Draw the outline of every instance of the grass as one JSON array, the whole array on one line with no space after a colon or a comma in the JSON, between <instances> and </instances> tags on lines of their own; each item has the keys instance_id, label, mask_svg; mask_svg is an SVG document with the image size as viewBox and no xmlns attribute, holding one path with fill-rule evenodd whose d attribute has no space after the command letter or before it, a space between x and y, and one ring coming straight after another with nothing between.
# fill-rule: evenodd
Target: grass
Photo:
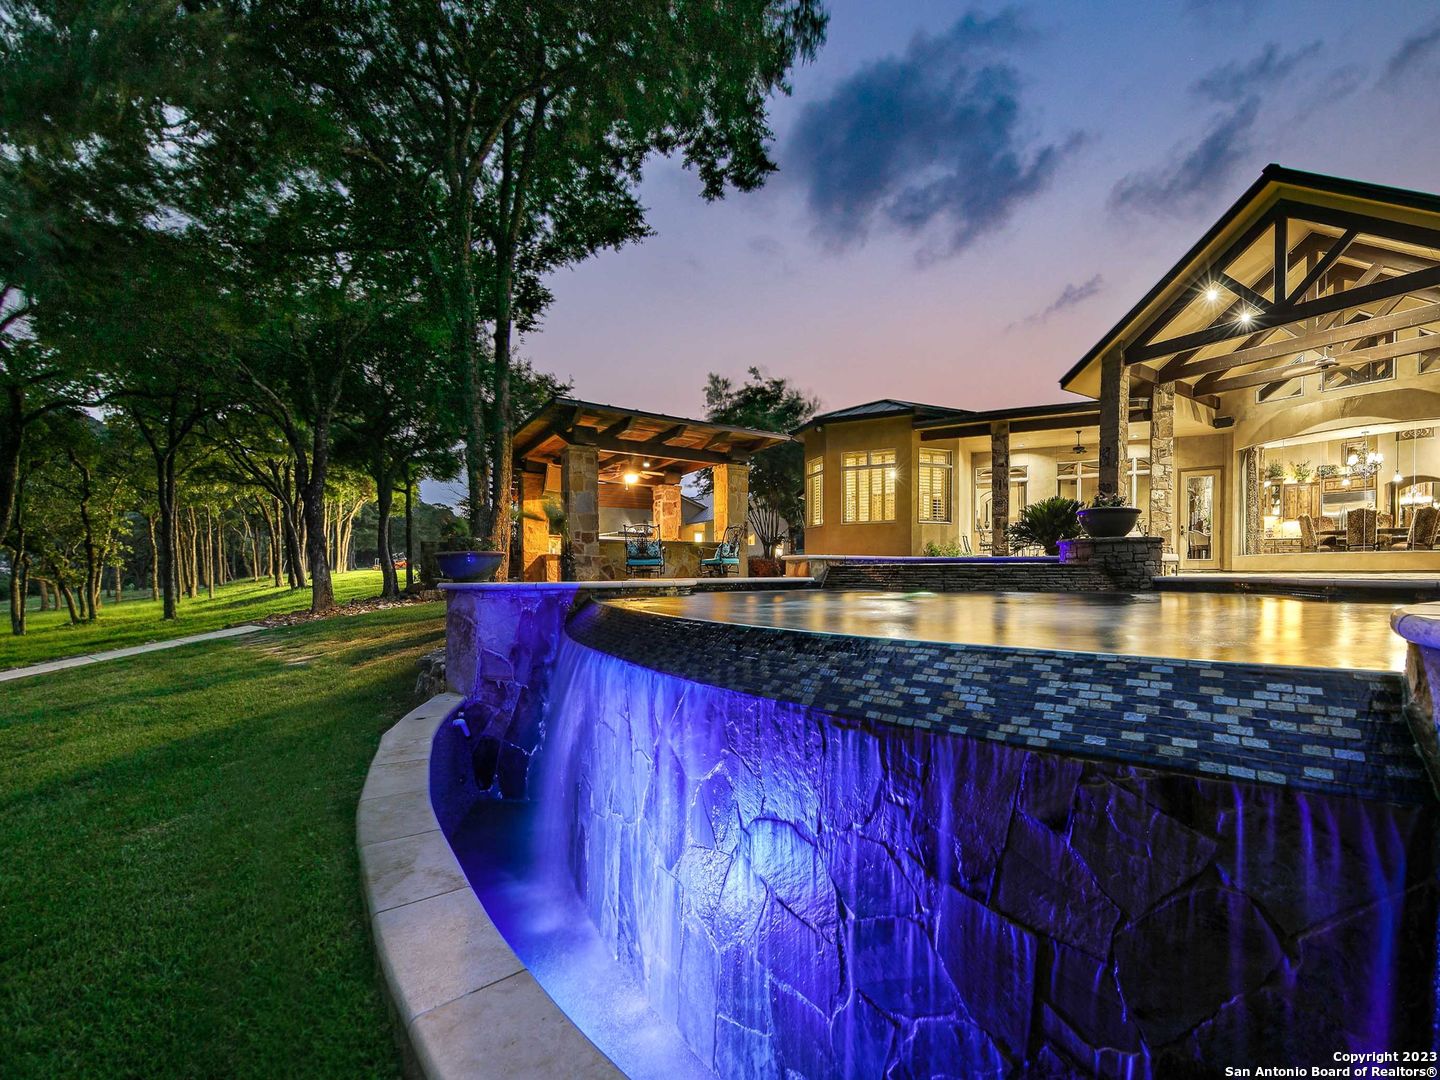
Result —
<instances>
[{"instance_id":1,"label":"grass","mask_svg":"<svg viewBox=\"0 0 1440 1080\"><path fill-rule=\"evenodd\" d=\"M160 618L160 603L152 600L124 600L119 604L102 604L97 622L71 625L65 610L27 613L27 633L21 637L0 633L0 669L32 664L109 649L125 647L216 630L276 613L309 609L310 590L277 589L267 580L257 583L246 580L217 587L213 601L202 592L195 600L180 599L178 617L169 623ZM334 575L336 602L380 595L381 571L359 570Z\"/></svg>"},{"instance_id":2,"label":"grass","mask_svg":"<svg viewBox=\"0 0 1440 1080\"><path fill-rule=\"evenodd\" d=\"M377 982L360 888L354 837L355 804L380 734L412 704L415 657L444 639L441 605L419 604L208 643L23 680L4 687L0 725L0 1076L13 1077L106 1076L365 1077L398 1075L398 1056Z\"/></svg>"}]
</instances>

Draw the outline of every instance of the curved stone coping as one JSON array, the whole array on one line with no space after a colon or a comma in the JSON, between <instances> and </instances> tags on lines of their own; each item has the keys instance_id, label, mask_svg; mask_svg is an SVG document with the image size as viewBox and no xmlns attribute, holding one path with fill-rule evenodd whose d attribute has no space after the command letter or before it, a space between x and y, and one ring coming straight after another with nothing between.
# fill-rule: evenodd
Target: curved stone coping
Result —
<instances>
[{"instance_id":1,"label":"curved stone coping","mask_svg":"<svg viewBox=\"0 0 1440 1080\"><path fill-rule=\"evenodd\" d=\"M1440 649L1440 602L1430 602L1399 607L1391 613L1391 628L1400 636L1409 642L1427 648Z\"/></svg>"},{"instance_id":2,"label":"curved stone coping","mask_svg":"<svg viewBox=\"0 0 1440 1080\"><path fill-rule=\"evenodd\" d=\"M609 592L646 592L658 589L729 588L797 588L813 585L813 577L789 577L703 578L648 578L575 582L441 582L438 587L444 591L460 593L471 592L533 592L537 593L590 591Z\"/></svg>"},{"instance_id":3,"label":"curved stone coping","mask_svg":"<svg viewBox=\"0 0 1440 1080\"><path fill-rule=\"evenodd\" d=\"M1396 803L1429 803L1435 801L1403 714L1404 679L1393 672L1310 668L874 638L707 621L651 611L621 603L601 602L582 607L566 623L570 638L587 647L680 678L809 708L851 720L914 727L1097 760Z\"/></svg>"},{"instance_id":4,"label":"curved stone coping","mask_svg":"<svg viewBox=\"0 0 1440 1080\"><path fill-rule=\"evenodd\" d=\"M387 731L373 760L357 808L356 825L363 884L377 958L391 1003L412 1056L406 1071L434 1080L481 1077L520 1080L558 1077L613 1078L622 1076L550 999L507 944L477 899L435 817L430 794L430 761L435 731L463 703L459 694L447 693L430 698Z\"/></svg>"},{"instance_id":5,"label":"curved stone coping","mask_svg":"<svg viewBox=\"0 0 1440 1080\"><path fill-rule=\"evenodd\" d=\"M788 565L809 563L826 564L866 563L939 564L970 563L988 565L1007 563L1054 563L1059 561L1059 556L993 556L977 554L952 556L934 555L917 555L813 554L798 553L779 556L780 561Z\"/></svg>"}]
</instances>

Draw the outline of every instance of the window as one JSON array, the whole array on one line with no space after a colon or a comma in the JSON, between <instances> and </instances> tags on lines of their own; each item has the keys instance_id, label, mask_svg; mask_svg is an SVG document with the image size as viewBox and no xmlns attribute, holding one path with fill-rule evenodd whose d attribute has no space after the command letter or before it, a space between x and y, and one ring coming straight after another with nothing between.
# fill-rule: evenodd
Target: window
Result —
<instances>
[{"instance_id":1,"label":"window","mask_svg":"<svg viewBox=\"0 0 1440 1080\"><path fill-rule=\"evenodd\" d=\"M949 522L951 518L951 454L949 450L920 449L917 482L919 504L919 520L927 522Z\"/></svg>"},{"instance_id":2,"label":"window","mask_svg":"<svg viewBox=\"0 0 1440 1080\"><path fill-rule=\"evenodd\" d=\"M806 462L806 500L807 522L809 526L820 526L823 522L823 459L818 457Z\"/></svg>"},{"instance_id":3,"label":"window","mask_svg":"<svg viewBox=\"0 0 1440 1080\"><path fill-rule=\"evenodd\" d=\"M1256 403L1260 404L1302 396L1304 388L1304 378L1275 381L1256 388ZM1303 356L1291 361L1291 366L1310 362Z\"/></svg>"},{"instance_id":4,"label":"window","mask_svg":"<svg viewBox=\"0 0 1440 1080\"><path fill-rule=\"evenodd\" d=\"M1425 374L1440 370L1440 348L1431 348L1420 351L1418 361L1418 374ZM1433 336L1434 332L1421 329L1419 335L1421 342L1427 337ZM1432 342L1428 344L1436 344Z\"/></svg>"},{"instance_id":5,"label":"window","mask_svg":"<svg viewBox=\"0 0 1440 1080\"><path fill-rule=\"evenodd\" d=\"M895 520L895 450L847 452L843 456L843 507L842 518L845 523L859 523Z\"/></svg>"},{"instance_id":6,"label":"window","mask_svg":"<svg viewBox=\"0 0 1440 1080\"><path fill-rule=\"evenodd\" d=\"M1087 461L1057 462L1057 494L1084 503L1098 490L1098 460L1093 459Z\"/></svg>"},{"instance_id":7,"label":"window","mask_svg":"<svg viewBox=\"0 0 1440 1080\"><path fill-rule=\"evenodd\" d=\"M1325 391L1362 385L1395 378L1395 361L1391 359L1373 361L1348 368L1341 367L1324 372L1321 377L1321 390Z\"/></svg>"}]
</instances>

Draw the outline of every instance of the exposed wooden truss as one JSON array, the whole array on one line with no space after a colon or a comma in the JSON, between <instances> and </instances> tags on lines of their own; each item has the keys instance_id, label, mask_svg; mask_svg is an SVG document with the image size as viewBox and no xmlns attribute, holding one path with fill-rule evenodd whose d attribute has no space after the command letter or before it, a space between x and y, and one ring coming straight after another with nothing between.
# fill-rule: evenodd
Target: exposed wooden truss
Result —
<instances>
[{"instance_id":1,"label":"exposed wooden truss","mask_svg":"<svg viewBox=\"0 0 1440 1080\"><path fill-rule=\"evenodd\" d=\"M1193 385L1196 394L1206 395L1240 387L1238 370L1282 357L1340 345L1342 357L1329 357L1323 368L1292 364L1285 368L1284 382L1308 371L1334 367L1337 359L1347 367L1374 360L1374 348L1384 348L1389 356L1406 355L1406 342L1394 339L1398 332L1440 322L1440 260L1383 246L1388 242L1440 251L1440 231L1323 206L1281 201L1260 217L1223 252L1191 275L1179 297L1145 326L1123 353L1127 365L1160 362L1155 379ZM1235 299L1221 307L1208 325L1164 338L1158 336L1197 299L1200 289L1222 289ZM1268 229L1273 234L1269 266L1247 283L1231 271L1236 261L1252 250ZM1280 379L1282 369L1274 366L1269 377L1256 382L1247 372L1242 385L1263 385ZM1290 287L1291 270L1308 262L1308 270ZM1305 235L1293 243L1297 225L1306 226ZM1228 352L1214 353L1215 346L1236 345ZM1421 348L1410 338L1408 352Z\"/></svg>"}]
</instances>

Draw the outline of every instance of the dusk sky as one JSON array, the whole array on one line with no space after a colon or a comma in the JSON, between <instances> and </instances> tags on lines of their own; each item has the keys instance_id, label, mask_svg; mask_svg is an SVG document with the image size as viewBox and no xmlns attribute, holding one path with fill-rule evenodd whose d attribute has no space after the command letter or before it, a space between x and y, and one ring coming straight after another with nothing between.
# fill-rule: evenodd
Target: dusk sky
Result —
<instances>
[{"instance_id":1,"label":"dusk sky","mask_svg":"<svg viewBox=\"0 0 1440 1080\"><path fill-rule=\"evenodd\" d=\"M693 175L664 160L650 167L642 191L655 237L553 277L554 307L522 349L539 367L570 378L581 397L664 412L698 416L707 371L741 375L749 364L793 378L831 409L885 396L979 409L1064 399L1056 380L1270 163L1430 191L1440 190L1440 4L1415 0L1368 3L1060 3L969 9L947 2L832 2L829 38L817 61L794 74L794 96L774 103L776 175L762 191L706 205Z\"/></svg>"}]
</instances>

